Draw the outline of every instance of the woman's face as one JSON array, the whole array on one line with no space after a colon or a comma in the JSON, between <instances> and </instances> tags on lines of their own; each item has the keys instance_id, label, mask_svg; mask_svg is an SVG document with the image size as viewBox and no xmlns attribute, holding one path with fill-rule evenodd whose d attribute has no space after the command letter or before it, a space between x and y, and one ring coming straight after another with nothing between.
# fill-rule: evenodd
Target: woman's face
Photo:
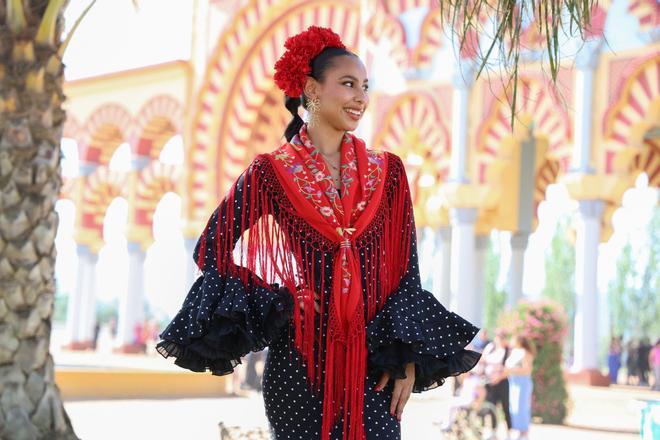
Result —
<instances>
[{"instance_id":1,"label":"woman's face","mask_svg":"<svg viewBox=\"0 0 660 440\"><path fill-rule=\"evenodd\" d=\"M319 124L326 124L338 131L352 131L356 129L369 103L368 90L368 81L365 67L359 58L354 56L339 56L332 60L333 64L325 73L324 83L319 83L311 79L313 84L307 96L318 97L320 101Z\"/></svg>"}]
</instances>

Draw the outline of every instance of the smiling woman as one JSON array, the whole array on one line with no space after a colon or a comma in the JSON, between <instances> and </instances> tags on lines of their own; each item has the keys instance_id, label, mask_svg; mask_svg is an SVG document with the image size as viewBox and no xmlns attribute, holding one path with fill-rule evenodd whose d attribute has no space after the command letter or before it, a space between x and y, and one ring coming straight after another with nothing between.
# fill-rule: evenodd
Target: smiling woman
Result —
<instances>
[{"instance_id":1,"label":"smiling woman","mask_svg":"<svg viewBox=\"0 0 660 440\"><path fill-rule=\"evenodd\" d=\"M394 154L367 149L363 140L352 134L369 104L367 72L360 58L346 49L339 37L329 29L314 26L286 41L287 51L276 64L275 82L285 93L285 105L293 117L285 132L286 142L271 153L259 155L237 181L212 215L195 249L196 262L204 274L196 281L175 318L163 332L156 349L165 357L174 356L179 367L221 375L231 373L244 354L269 346L263 381L264 404L274 439L331 440L400 439L400 418L411 392L420 392L441 385L446 378L472 369L480 354L464 349L479 329L445 308L421 286L411 194L402 160ZM310 116L307 123L297 114L301 104ZM234 248L241 239L239 264L233 260Z\"/></svg>"}]
</instances>

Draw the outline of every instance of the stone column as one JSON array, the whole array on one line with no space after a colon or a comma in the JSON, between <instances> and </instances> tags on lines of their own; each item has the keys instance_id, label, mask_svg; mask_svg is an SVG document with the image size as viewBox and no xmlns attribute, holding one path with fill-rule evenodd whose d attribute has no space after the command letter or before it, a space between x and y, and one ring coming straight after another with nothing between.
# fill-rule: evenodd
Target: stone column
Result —
<instances>
[{"instance_id":1,"label":"stone column","mask_svg":"<svg viewBox=\"0 0 660 440\"><path fill-rule=\"evenodd\" d=\"M597 277L598 253L600 238L601 217L603 210L603 200L579 200L579 217L577 223L575 257L576 266L575 270L576 308L574 335L574 355L573 372L592 372L598 369L598 300Z\"/></svg>"},{"instance_id":2,"label":"stone column","mask_svg":"<svg viewBox=\"0 0 660 440\"><path fill-rule=\"evenodd\" d=\"M522 298L523 294L522 290L524 269L524 255L528 244L529 232L516 232L511 234L510 242L511 250L511 259L508 274L507 299L507 304L512 307Z\"/></svg>"},{"instance_id":3,"label":"stone column","mask_svg":"<svg viewBox=\"0 0 660 440\"><path fill-rule=\"evenodd\" d=\"M67 343L64 348L75 350L88 349L91 345L91 340L89 328L91 326L93 331L95 320L95 276L96 264L98 260L98 255L92 251L87 245L81 244L77 244L78 266L76 285L74 292L70 296L67 307L67 317L66 321Z\"/></svg>"},{"instance_id":4,"label":"stone column","mask_svg":"<svg viewBox=\"0 0 660 440\"><path fill-rule=\"evenodd\" d=\"M475 267L474 271L475 281L474 313L477 319L471 322L478 327L483 327L485 299L485 266L486 254L490 240L490 236L480 234L475 237Z\"/></svg>"},{"instance_id":5,"label":"stone column","mask_svg":"<svg viewBox=\"0 0 660 440\"><path fill-rule=\"evenodd\" d=\"M454 86L452 102L452 140L451 151L450 174L449 181L457 183L464 183L468 182L467 173L468 149L467 147L468 109L470 92L474 79L474 64L468 60L463 60L457 66L458 71L453 76L452 81Z\"/></svg>"},{"instance_id":6,"label":"stone column","mask_svg":"<svg viewBox=\"0 0 660 440\"><path fill-rule=\"evenodd\" d=\"M477 217L477 208L451 208L450 213L452 229L451 253L452 257L451 274L451 290L452 296L451 309L473 323L478 320L478 314L475 293L475 225Z\"/></svg>"},{"instance_id":7,"label":"stone column","mask_svg":"<svg viewBox=\"0 0 660 440\"><path fill-rule=\"evenodd\" d=\"M595 39L585 43L575 58L574 107L574 141L571 165L571 171L589 173L593 172L590 162L592 143L592 125L593 113L592 108L594 96L594 72L597 67L602 39Z\"/></svg>"},{"instance_id":8,"label":"stone column","mask_svg":"<svg viewBox=\"0 0 660 440\"><path fill-rule=\"evenodd\" d=\"M448 309L451 303L451 290L450 286L451 270L451 227L445 226L440 228L436 232L436 250L433 267L437 269L433 272L432 279L432 287L434 296Z\"/></svg>"},{"instance_id":9,"label":"stone column","mask_svg":"<svg viewBox=\"0 0 660 440\"><path fill-rule=\"evenodd\" d=\"M135 333L135 326L144 320L144 265L146 254L139 243L132 242L128 242L129 267L128 278L128 288L120 298L116 345L119 352L141 352L140 347L136 346Z\"/></svg>"}]
</instances>

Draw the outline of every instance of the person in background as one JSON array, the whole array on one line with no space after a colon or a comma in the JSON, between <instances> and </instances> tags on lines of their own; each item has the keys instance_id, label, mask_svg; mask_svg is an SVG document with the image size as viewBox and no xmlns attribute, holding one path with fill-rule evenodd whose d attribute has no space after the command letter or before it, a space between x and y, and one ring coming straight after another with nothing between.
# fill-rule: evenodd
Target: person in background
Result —
<instances>
[{"instance_id":1,"label":"person in background","mask_svg":"<svg viewBox=\"0 0 660 440\"><path fill-rule=\"evenodd\" d=\"M620 338L614 335L611 339L607 359L610 382L612 384L617 384L618 372L621 366L621 361L622 349L621 345Z\"/></svg>"},{"instance_id":2,"label":"person in background","mask_svg":"<svg viewBox=\"0 0 660 440\"><path fill-rule=\"evenodd\" d=\"M626 345L626 371L627 377L626 381L627 385L634 385L638 384L638 380L637 365L638 365L637 358L638 351L637 346L637 342L632 338Z\"/></svg>"},{"instance_id":3,"label":"person in background","mask_svg":"<svg viewBox=\"0 0 660 440\"><path fill-rule=\"evenodd\" d=\"M511 420L509 408L509 382L504 372L504 365L509 353L509 348L506 341L506 332L502 329L497 329L493 341L488 344L483 351L481 361L486 379L486 400L496 406L500 404L504 413L507 429L511 429Z\"/></svg>"},{"instance_id":4,"label":"person in background","mask_svg":"<svg viewBox=\"0 0 660 440\"><path fill-rule=\"evenodd\" d=\"M637 369L639 377L639 385L643 386L647 386L649 383L649 372L650 368L649 361L649 354L651 350L651 346L648 337L642 338L638 347L637 360Z\"/></svg>"},{"instance_id":5,"label":"person in background","mask_svg":"<svg viewBox=\"0 0 660 440\"><path fill-rule=\"evenodd\" d=\"M648 360L654 374L654 382L652 388L653 391L660 391L660 338L656 340L655 344L649 353Z\"/></svg>"},{"instance_id":6,"label":"person in background","mask_svg":"<svg viewBox=\"0 0 660 440\"><path fill-rule=\"evenodd\" d=\"M509 388L509 409L511 422L510 428L517 431L519 440L528 440L529 427L531 423L533 382L532 377L533 363L535 352L533 345L528 339L520 335L514 335L511 340L510 346L511 348L510 353L505 362L504 375L508 376Z\"/></svg>"},{"instance_id":7,"label":"person in background","mask_svg":"<svg viewBox=\"0 0 660 440\"><path fill-rule=\"evenodd\" d=\"M472 343L472 345L476 351L482 352L486 346L490 343L490 341L488 337L488 333L487 329L483 328L479 332L477 336Z\"/></svg>"}]
</instances>

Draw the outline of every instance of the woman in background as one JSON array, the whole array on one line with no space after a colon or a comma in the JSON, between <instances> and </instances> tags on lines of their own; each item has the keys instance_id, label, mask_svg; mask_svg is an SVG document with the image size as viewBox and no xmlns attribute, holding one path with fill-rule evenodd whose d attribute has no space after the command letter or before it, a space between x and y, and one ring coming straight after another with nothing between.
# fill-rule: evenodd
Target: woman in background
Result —
<instances>
[{"instance_id":1,"label":"woman in background","mask_svg":"<svg viewBox=\"0 0 660 440\"><path fill-rule=\"evenodd\" d=\"M619 337L613 336L610 343L608 354L608 358L607 358L610 383L617 384L618 372L621 366L621 362L622 350L621 343Z\"/></svg>"},{"instance_id":2,"label":"woman in background","mask_svg":"<svg viewBox=\"0 0 660 440\"><path fill-rule=\"evenodd\" d=\"M533 383L532 374L534 355L534 348L528 339L519 335L514 335L511 340L511 350L509 355L505 362L504 374L508 377L509 385L509 411L511 419L511 424L510 428L518 432L518 439L523 440L528 439L529 426L531 422L531 414Z\"/></svg>"}]
</instances>

